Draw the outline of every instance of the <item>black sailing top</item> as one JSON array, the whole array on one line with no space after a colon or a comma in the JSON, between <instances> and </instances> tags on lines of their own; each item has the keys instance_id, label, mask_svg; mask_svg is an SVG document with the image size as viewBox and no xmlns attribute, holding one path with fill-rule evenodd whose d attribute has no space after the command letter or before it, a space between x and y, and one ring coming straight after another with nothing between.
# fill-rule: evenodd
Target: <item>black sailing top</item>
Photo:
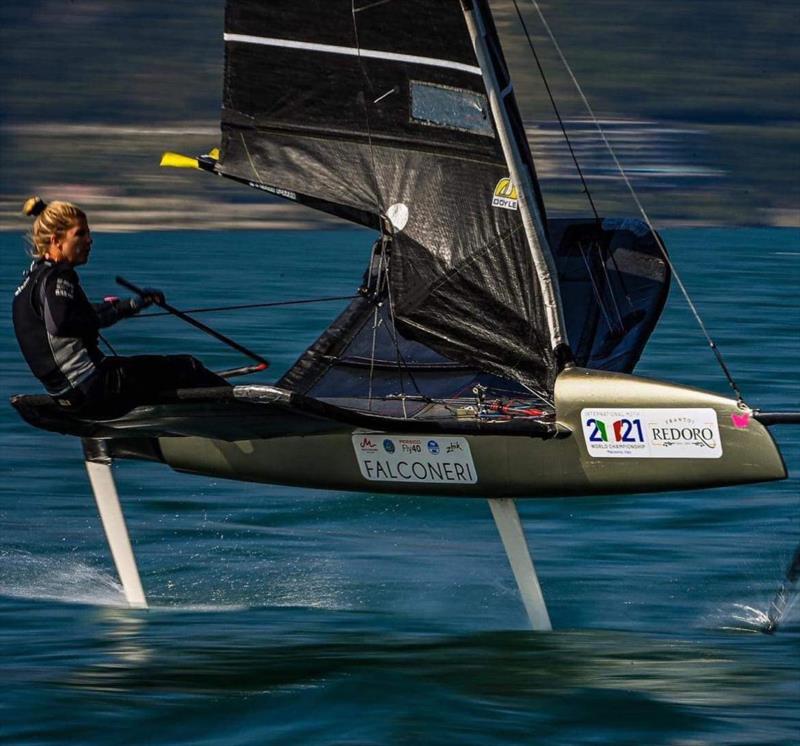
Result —
<instances>
[{"instance_id":1,"label":"black sailing top","mask_svg":"<svg viewBox=\"0 0 800 746\"><path fill-rule=\"evenodd\" d=\"M81 287L77 273L68 262L55 262L40 259L33 262L22 283L16 291L13 303L13 322L19 346L31 370L52 396L63 395L87 383L96 373L104 357L98 346L99 330L135 313L141 308L137 300L110 301L94 305L90 303Z\"/></svg>"}]
</instances>

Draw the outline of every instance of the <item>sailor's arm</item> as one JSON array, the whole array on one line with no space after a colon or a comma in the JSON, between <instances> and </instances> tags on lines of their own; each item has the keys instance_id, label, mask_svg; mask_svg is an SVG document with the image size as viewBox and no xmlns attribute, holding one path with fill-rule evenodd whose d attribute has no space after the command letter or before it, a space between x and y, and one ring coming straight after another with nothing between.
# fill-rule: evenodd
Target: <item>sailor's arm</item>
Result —
<instances>
[{"instance_id":1,"label":"sailor's arm","mask_svg":"<svg viewBox=\"0 0 800 746\"><path fill-rule=\"evenodd\" d=\"M119 320L133 316L154 303L164 301L164 295L161 291L154 289L146 289L143 295L126 299L110 298L99 304L94 304L94 308L97 318L99 328L105 328L114 324Z\"/></svg>"}]
</instances>

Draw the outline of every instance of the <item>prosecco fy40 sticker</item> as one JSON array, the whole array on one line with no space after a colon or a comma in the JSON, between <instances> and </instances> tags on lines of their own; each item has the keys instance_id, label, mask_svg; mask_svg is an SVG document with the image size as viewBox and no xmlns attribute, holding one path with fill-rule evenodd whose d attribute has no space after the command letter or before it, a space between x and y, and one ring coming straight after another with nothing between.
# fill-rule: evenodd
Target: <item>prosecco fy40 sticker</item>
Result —
<instances>
[{"instance_id":1,"label":"prosecco fy40 sticker","mask_svg":"<svg viewBox=\"0 0 800 746\"><path fill-rule=\"evenodd\" d=\"M709 408L676 409L654 408L650 409L583 409L581 415L584 438L590 456L600 458L719 458L723 455L716 412Z\"/></svg>"},{"instance_id":2,"label":"prosecco fy40 sticker","mask_svg":"<svg viewBox=\"0 0 800 746\"><path fill-rule=\"evenodd\" d=\"M454 437L402 437L371 433L357 433L352 436L352 443L362 476L369 481L451 484L475 484L478 478L467 439Z\"/></svg>"}]
</instances>

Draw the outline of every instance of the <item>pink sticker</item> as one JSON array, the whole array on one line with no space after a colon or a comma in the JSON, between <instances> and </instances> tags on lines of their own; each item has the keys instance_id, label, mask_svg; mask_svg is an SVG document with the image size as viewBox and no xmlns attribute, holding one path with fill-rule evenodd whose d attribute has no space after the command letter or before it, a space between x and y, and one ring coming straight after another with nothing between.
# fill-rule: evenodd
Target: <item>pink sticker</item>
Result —
<instances>
[{"instance_id":1,"label":"pink sticker","mask_svg":"<svg viewBox=\"0 0 800 746\"><path fill-rule=\"evenodd\" d=\"M732 413L730 417L735 428L744 429L748 427L750 419L750 413L744 413L740 414Z\"/></svg>"}]
</instances>

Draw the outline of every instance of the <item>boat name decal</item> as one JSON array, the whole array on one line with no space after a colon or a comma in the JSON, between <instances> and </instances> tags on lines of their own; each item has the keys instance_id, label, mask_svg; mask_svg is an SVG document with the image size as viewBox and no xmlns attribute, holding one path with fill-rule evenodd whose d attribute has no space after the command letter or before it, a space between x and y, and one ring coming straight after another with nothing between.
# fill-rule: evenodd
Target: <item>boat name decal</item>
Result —
<instances>
[{"instance_id":1,"label":"boat name decal","mask_svg":"<svg viewBox=\"0 0 800 746\"><path fill-rule=\"evenodd\" d=\"M627 458L719 458L723 455L716 412L710 408L675 409L654 408L650 409L584 409L581 414L582 426L586 446L590 456L600 458L616 457Z\"/></svg>"},{"instance_id":2,"label":"boat name decal","mask_svg":"<svg viewBox=\"0 0 800 746\"><path fill-rule=\"evenodd\" d=\"M518 193L517 189L509 177L505 177L499 180L494 190L491 206L512 210L518 210Z\"/></svg>"},{"instance_id":3,"label":"boat name decal","mask_svg":"<svg viewBox=\"0 0 800 746\"><path fill-rule=\"evenodd\" d=\"M439 437L385 436L372 433L355 433L352 437L352 443L362 476L370 481L448 484L476 484L477 473L466 438L450 437Z\"/></svg>"}]
</instances>

